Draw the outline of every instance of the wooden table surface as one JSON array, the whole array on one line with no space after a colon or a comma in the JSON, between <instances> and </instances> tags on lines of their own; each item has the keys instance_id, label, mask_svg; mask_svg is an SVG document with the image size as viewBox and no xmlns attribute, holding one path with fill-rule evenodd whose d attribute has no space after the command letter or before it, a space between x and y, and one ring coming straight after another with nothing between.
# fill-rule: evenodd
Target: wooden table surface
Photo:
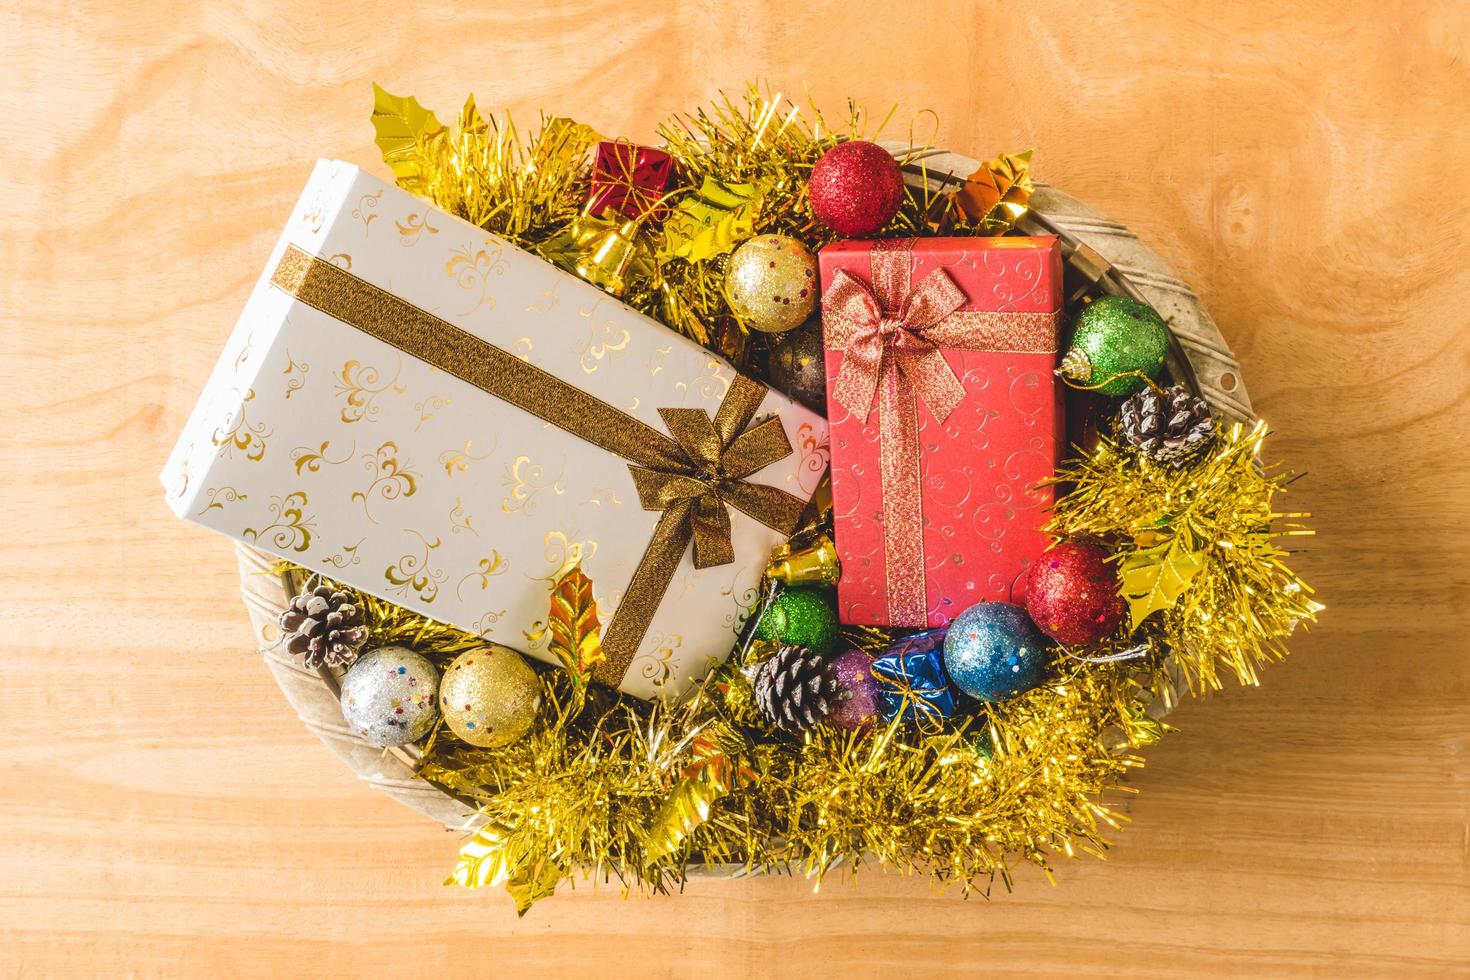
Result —
<instances>
[{"instance_id":1,"label":"wooden table surface","mask_svg":"<svg viewBox=\"0 0 1470 980\"><path fill-rule=\"evenodd\" d=\"M0 539L0 619L5 625L0 764L0 970L10 976L916 976L1048 974L1435 975L1470 972L1470 551L1466 440L1470 411L1467 248L1470 6L1373 0L966 3L861 4L588 2L352 6L259 0L242 4L61 2L9 4L0 24L6 90L0 220L0 492L8 528ZM518 921L503 896L441 888L457 839L358 784L298 722L255 657L228 542L170 517L155 477L316 156L377 165L368 119L373 79L450 114L470 89L483 106L573 114L606 132L648 138L658 117L759 77L835 109L850 95L901 120L934 108L947 144L977 155L1036 146L1038 174L1132 226L1197 287L1241 359L1257 409L1277 427L1274 454L1309 472L1290 495L1321 531L1299 564L1330 609L1263 686L1185 705L1172 720L1183 730L1152 750L1110 859L1063 862L1056 887L1023 873L1015 894L966 901L918 881L875 875L813 887L800 880L696 881L679 897L623 900L612 887L560 895Z\"/></svg>"}]
</instances>

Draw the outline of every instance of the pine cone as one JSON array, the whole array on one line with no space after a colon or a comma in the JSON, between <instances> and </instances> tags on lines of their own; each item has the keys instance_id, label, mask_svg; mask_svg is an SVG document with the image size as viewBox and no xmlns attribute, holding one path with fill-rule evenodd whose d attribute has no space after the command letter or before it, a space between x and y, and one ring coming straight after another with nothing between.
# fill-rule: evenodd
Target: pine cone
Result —
<instances>
[{"instance_id":1,"label":"pine cone","mask_svg":"<svg viewBox=\"0 0 1470 980\"><path fill-rule=\"evenodd\" d=\"M368 629L364 623L362 610L347 593L322 585L294 597L279 619L288 652L303 656L307 667L344 666L355 661L359 649L368 638Z\"/></svg>"},{"instance_id":2,"label":"pine cone","mask_svg":"<svg viewBox=\"0 0 1470 980\"><path fill-rule=\"evenodd\" d=\"M800 732L821 722L836 704L842 687L826 660L799 647L783 646L759 666L754 679L754 698L757 706L765 718L786 731Z\"/></svg>"},{"instance_id":3,"label":"pine cone","mask_svg":"<svg viewBox=\"0 0 1470 980\"><path fill-rule=\"evenodd\" d=\"M1129 442L1155 461L1178 467L1208 445L1214 435L1214 422L1206 401L1193 395L1183 385L1176 385L1160 393L1148 388L1127 399L1121 407L1119 418L1123 434Z\"/></svg>"}]
</instances>

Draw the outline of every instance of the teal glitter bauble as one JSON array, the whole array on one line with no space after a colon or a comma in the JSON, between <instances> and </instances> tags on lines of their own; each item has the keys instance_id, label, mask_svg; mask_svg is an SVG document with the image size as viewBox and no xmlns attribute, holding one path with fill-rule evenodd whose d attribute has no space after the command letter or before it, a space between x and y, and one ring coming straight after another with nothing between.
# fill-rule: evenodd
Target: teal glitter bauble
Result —
<instances>
[{"instance_id":1,"label":"teal glitter bauble","mask_svg":"<svg viewBox=\"0 0 1470 980\"><path fill-rule=\"evenodd\" d=\"M1039 685L1044 678L1048 659L1048 642L1021 607L1007 603L986 601L972 606L951 623L944 644L944 666L952 683L974 698L988 702L1007 701Z\"/></svg>"},{"instance_id":2,"label":"teal glitter bauble","mask_svg":"<svg viewBox=\"0 0 1470 980\"><path fill-rule=\"evenodd\" d=\"M771 602L757 628L756 635L760 639L805 648L820 655L826 655L834 648L839 636L839 622L830 600L820 591L809 589L789 589L782 592Z\"/></svg>"},{"instance_id":3,"label":"teal glitter bauble","mask_svg":"<svg viewBox=\"0 0 1470 980\"><path fill-rule=\"evenodd\" d=\"M1154 379L1160 375L1168 348L1168 329L1160 315L1150 307L1126 296L1110 295L1090 302L1077 316L1070 349L1063 358L1062 369L1064 375L1091 389L1107 395L1126 396L1143 389L1147 383L1138 377L1115 377L1128 372L1140 372Z\"/></svg>"}]
</instances>

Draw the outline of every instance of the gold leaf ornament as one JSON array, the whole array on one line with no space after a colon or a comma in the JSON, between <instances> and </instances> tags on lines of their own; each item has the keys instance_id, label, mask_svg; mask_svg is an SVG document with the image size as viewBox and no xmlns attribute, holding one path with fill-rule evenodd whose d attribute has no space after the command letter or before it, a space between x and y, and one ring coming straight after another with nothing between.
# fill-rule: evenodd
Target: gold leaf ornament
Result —
<instances>
[{"instance_id":1,"label":"gold leaf ornament","mask_svg":"<svg viewBox=\"0 0 1470 980\"><path fill-rule=\"evenodd\" d=\"M684 198L676 207L665 228L665 237L661 257L680 258L692 263L697 263L729 251L737 244L752 235L760 204L760 194L757 185L750 183L730 183L706 176L698 193Z\"/></svg>"},{"instance_id":2,"label":"gold leaf ornament","mask_svg":"<svg viewBox=\"0 0 1470 980\"><path fill-rule=\"evenodd\" d=\"M565 875L565 871L544 853L518 862L510 855L510 834L506 827L495 823L485 825L462 846L455 869L443 884L472 888L503 886L515 902L518 916L524 916L535 902L554 894L556 886Z\"/></svg>"},{"instance_id":3,"label":"gold leaf ornament","mask_svg":"<svg viewBox=\"0 0 1470 980\"><path fill-rule=\"evenodd\" d=\"M1132 627L1137 628L1147 616L1154 612L1171 608L1188 589L1193 579L1204 566L1203 550L1189 548L1180 535L1174 535L1150 547L1142 548L1126 556L1120 566L1120 594L1128 601Z\"/></svg>"},{"instance_id":4,"label":"gold leaf ornament","mask_svg":"<svg viewBox=\"0 0 1470 980\"><path fill-rule=\"evenodd\" d=\"M1034 185L1030 172L1032 149L1019 154L1003 153L984 163L967 178L955 195L955 201L961 212L987 234L1002 234L1027 212Z\"/></svg>"},{"instance_id":5,"label":"gold leaf ornament","mask_svg":"<svg viewBox=\"0 0 1470 980\"><path fill-rule=\"evenodd\" d=\"M504 883L510 877L510 868L505 846L508 836L506 828L490 822L476 832L461 848L456 866L445 884L472 888L493 887Z\"/></svg>"},{"instance_id":6,"label":"gold leaf ornament","mask_svg":"<svg viewBox=\"0 0 1470 980\"><path fill-rule=\"evenodd\" d=\"M421 106L413 96L399 97L374 84L374 106L371 119L376 135L375 139L384 161L392 170L399 185L410 192L420 190L427 175L428 161L426 150L429 141L442 137L445 130L432 111Z\"/></svg>"},{"instance_id":7,"label":"gold leaf ornament","mask_svg":"<svg viewBox=\"0 0 1470 980\"><path fill-rule=\"evenodd\" d=\"M694 738L692 745L693 759L651 820L648 829L649 837L645 847L645 859L650 864L675 853L697 829L708 821L716 803L735 789L758 776L754 770L743 762L735 747L741 740L729 726L718 725Z\"/></svg>"},{"instance_id":8,"label":"gold leaf ornament","mask_svg":"<svg viewBox=\"0 0 1470 980\"><path fill-rule=\"evenodd\" d=\"M591 580L578 566L574 566L559 578L552 590L548 626L550 632L549 651L555 655L572 676L579 688L586 686L595 668L606 659L600 637L600 628Z\"/></svg>"}]
</instances>

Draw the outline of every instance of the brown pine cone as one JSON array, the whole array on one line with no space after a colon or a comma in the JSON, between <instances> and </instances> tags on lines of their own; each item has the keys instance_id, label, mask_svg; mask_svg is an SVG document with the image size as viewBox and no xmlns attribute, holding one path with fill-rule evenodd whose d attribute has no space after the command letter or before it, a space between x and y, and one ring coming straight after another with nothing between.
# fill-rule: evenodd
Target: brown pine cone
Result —
<instances>
[{"instance_id":1,"label":"brown pine cone","mask_svg":"<svg viewBox=\"0 0 1470 980\"><path fill-rule=\"evenodd\" d=\"M758 666L754 679L754 699L758 708L768 721L787 731L800 732L821 722L836 704L842 689L839 681L826 660L799 647L784 646Z\"/></svg>"},{"instance_id":2,"label":"brown pine cone","mask_svg":"<svg viewBox=\"0 0 1470 980\"><path fill-rule=\"evenodd\" d=\"M324 585L320 585L293 598L278 620L288 652L303 656L306 667L344 666L353 662L369 635L361 609L348 594Z\"/></svg>"},{"instance_id":3,"label":"brown pine cone","mask_svg":"<svg viewBox=\"0 0 1470 980\"><path fill-rule=\"evenodd\" d=\"M1146 455L1158 462L1179 467L1208 445L1214 436L1214 421L1206 401L1193 395L1183 385L1176 385L1162 392L1147 388L1127 399L1120 408L1119 421L1123 434L1128 441Z\"/></svg>"}]
</instances>

